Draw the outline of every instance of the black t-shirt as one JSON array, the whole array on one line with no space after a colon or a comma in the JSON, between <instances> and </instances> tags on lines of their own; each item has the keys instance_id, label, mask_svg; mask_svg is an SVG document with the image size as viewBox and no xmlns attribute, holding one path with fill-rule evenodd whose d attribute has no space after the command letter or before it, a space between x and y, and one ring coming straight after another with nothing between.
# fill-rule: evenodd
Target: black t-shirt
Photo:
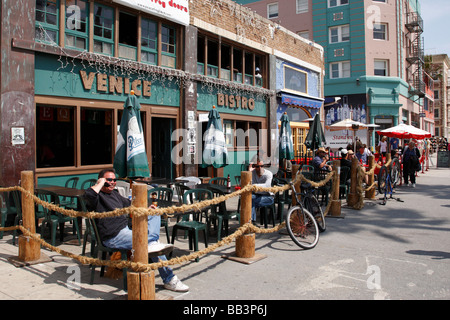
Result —
<instances>
[{"instance_id":1,"label":"black t-shirt","mask_svg":"<svg viewBox=\"0 0 450 320\"><path fill-rule=\"evenodd\" d=\"M86 201L88 210L98 212L106 212L127 207L131 205L131 201L128 199L121 196L116 189L110 193L106 193L101 191L97 194L92 188L88 188L85 192L84 197ZM114 237L124 228L128 226L128 217L125 215L119 215L121 216L96 219L96 223L101 240L104 241Z\"/></svg>"}]
</instances>

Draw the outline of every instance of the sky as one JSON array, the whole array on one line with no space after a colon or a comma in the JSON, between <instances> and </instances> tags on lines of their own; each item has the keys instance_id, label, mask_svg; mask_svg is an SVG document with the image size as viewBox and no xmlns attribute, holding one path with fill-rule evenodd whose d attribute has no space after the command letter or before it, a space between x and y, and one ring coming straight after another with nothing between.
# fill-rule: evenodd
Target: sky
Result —
<instances>
[{"instance_id":1,"label":"sky","mask_svg":"<svg viewBox=\"0 0 450 320\"><path fill-rule=\"evenodd\" d=\"M421 15L424 22L424 31L423 33L425 54L447 54L450 58L450 38L448 24L450 17L450 0L420 0L421 8Z\"/></svg>"}]
</instances>

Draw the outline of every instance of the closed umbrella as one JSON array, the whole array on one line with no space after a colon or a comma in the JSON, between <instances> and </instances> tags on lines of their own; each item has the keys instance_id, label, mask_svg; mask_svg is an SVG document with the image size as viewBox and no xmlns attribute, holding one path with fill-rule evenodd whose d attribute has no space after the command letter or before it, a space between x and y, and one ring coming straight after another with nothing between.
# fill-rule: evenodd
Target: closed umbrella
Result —
<instances>
[{"instance_id":1,"label":"closed umbrella","mask_svg":"<svg viewBox=\"0 0 450 320\"><path fill-rule=\"evenodd\" d=\"M225 137L222 128L219 112L215 109L214 105L212 109L209 113L208 118L208 122L204 138L203 160L202 167L207 167L211 165L215 168L225 167L228 163L228 155L227 148L225 142Z\"/></svg>"},{"instance_id":2,"label":"closed umbrella","mask_svg":"<svg viewBox=\"0 0 450 320\"><path fill-rule=\"evenodd\" d=\"M305 144L307 148L314 150L320 147L321 147L325 146L326 142L326 140L318 112L315 116L305 140L304 144Z\"/></svg>"},{"instance_id":3,"label":"closed umbrella","mask_svg":"<svg viewBox=\"0 0 450 320\"><path fill-rule=\"evenodd\" d=\"M289 118L286 112L281 116L281 123L279 139L279 158L280 164L283 159L291 160L294 159L294 154L292 134L290 124Z\"/></svg>"},{"instance_id":4,"label":"closed umbrella","mask_svg":"<svg viewBox=\"0 0 450 320\"><path fill-rule=\"evenodd\" d=\"M413 139L422 140L426 138L431 138L431 133L426 131L407 124L402 123L398 125L393 127L378 131L376 131L378 135L383 135L389 137L393 137L401 139Z\"/></svg>"},{"instance_id":5,"label":"closed umbrella","mask_svg":"<svg viewBox=\"0 0 450 320\"><path fill-rule=\"evenodd\" d=\"M137 177L149 177L150 175L144 140L141 120L140 115L140 109L141 107L133 91L132 91L124 103L124 109L120 125L120 129L118 133L116 151L113 165L119 177L126 177L130 178Z\"/></svg>"}]
</instances>

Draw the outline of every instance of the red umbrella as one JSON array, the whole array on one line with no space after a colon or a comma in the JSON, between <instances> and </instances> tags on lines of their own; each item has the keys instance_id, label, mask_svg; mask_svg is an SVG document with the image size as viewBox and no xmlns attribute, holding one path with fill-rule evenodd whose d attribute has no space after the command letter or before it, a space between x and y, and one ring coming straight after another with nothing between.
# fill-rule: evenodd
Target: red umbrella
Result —
<instances>
[{"instance_id":1,"label":"red umbrella","mask_svg":"<svg viewBox=\"0 0 450 320\"><path fill-rule=\"evenodd\" d=\"M426 138L431 138L431 133L428 132L410 125L402 123L398 125L384 130L376 131L379 135L396 138L403 139L413 139L422 140Z\"/></svg>"}]
</instances>

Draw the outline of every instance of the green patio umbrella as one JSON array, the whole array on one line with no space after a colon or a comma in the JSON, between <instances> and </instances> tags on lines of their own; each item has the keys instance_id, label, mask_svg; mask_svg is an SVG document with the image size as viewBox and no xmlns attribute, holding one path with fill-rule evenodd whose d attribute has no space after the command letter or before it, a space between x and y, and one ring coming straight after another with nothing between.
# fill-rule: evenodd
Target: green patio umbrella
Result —
<instances>
[{"instance_id":1,"label":"green patio umbrella","mask_svg":"<svg viewBox=\"0 0 450 320\"><path fill-rule=\"evenodd\" d=\"M202 167L207 167L211 165L215 168L225 167L228 163L228 155L227 148L225 142L225 137L222 128L219 112L215 109L214 105L212 109L209 113L208 118L209 118L206 130L204 137L204 141L203 158Z\"/></svg>"},{"instance_id":2,"label":"green patio umbrella","mask_svg":"<svg viewBox=\"0 0 450 320\"><path fill-rule=\"evenodd\" d=\"M294 159L294 152L292 134L289 118L285 111L280 120L281 124L279 138L279 158L280 164L283 159L291 160Z\"/></svg>"},{"instance_id":3,"label":"green patio umbrella","mask_svg":"<svg viewBox=\"0 0 450 320\"><path fill-rule=\"evenodd\" d=\"M325 146L326 142L326 141L323 129L320 120L319 112L315 116L304 143L306 147L312 150L316 150L317 148Z\"/></svg>"},{"instance_id":4,"label":"green patio umbrella","mask_svg":"<svg viewBox=\"0 0 450 320\"><path fill-rule=\"evenodd\" d=\"M132 91L124 103L124 109L120 125L120 129L118 133L116 151L113 165L119 177L127 178L142 177L149 177L150 175L144 140L140 112L141 107L133 91Z\"/></svg>"}]
</instances>

